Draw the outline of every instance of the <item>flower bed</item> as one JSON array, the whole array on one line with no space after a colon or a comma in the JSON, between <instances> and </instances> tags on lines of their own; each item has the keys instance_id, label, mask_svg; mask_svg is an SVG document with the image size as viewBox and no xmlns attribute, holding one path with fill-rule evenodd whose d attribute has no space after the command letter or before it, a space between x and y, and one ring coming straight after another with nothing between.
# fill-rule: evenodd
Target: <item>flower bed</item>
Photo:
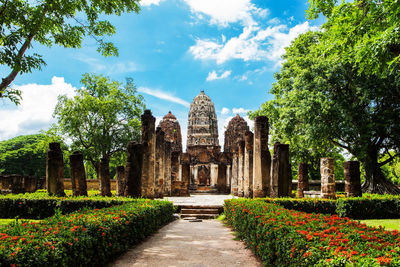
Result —
<instances>
[{"instance_id":1,"label":"flower bed","mask_svg":"<svg viewBox=\"0 0 400 267\"><path fill-rule=\"evenodd\" d=\"M266 266L311 266L315 265L324 266L374 266L383 265L400 266L400 235L398 231L386 231L382 229L367 226L356 221L352 221L347 218L341 218L336 215L327 215L301 212L285 209L275 204L267 203L262 200L253 200L238 199L234 200L226 200L224 208L227 221L252 250L259 256Z\"/></svg>"},{"instance_id":2,"label":"flower bed","mask_svg":"<svg viewBox=\"0 0 400 267\"><path fill-rule=\"evenodd\" d=\"M128 203L107 208L81 211L65 215L57 214L53 217L46 219L41 223L25 223L6 226L0 230L0 266L7 266L11 265L24 266L92 266L103 265L112 258L143 239L173 219L173 207L172 203L164 201L138 200L134 203Z\"/></svg>"}]
</instances>

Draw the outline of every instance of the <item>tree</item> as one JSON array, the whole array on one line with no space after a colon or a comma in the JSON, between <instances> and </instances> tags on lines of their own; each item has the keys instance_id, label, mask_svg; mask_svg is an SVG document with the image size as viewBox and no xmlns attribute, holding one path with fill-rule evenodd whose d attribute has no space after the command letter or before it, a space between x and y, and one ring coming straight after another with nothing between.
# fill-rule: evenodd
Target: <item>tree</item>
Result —
<instances>
[{"instance_id":1,"label":"tree","mask_svg":"<svg viewBox=\"0 0 400 267\"><path fill-rule=\"evenodd\" d=\"M112 43L105 40L103 36L109 36L115 33L115 27L108 21L101 18L102 14L109 15L120 15L125 12L139 12L138 0L128 1L124 0L90 1L77 0L73 1L67 0L3 0L0 9L0 65L7 65L10 69L9 75L3 77L0 86L0 97L8 97L17 104L20 97L19 91L9 87L19 73L28 73L35 69L40 69L45 63L41 55L34 52L28 54L27 51L32 48L32 43L36 42L49 47L55 44L68 48L80 48L84 37L89 36L95 39L99 45L97 49L103 56L118 55L118 51Z\"/></svg>"},{"instance_id":2,"label":"tree","mask_svg":"<svg viewBox=\"0 0 400 267\"><path fill-rule=\"evenodd\" d=\"M117 81L112 81L108 78L100 75L88 74L84 74L81 81L83 88L78 89L74 98L70 99L65 96L60 96L53 115L57 118L59 130L68 138L72 141L71 146L72 150L81 150L87 160L91 162L96 171L98 178L102 179L100 174L104 173L106 181L110 179L108 170L101 169L101 166L108 168L111 157L116 153L121 151L125 151L127 143L133 140L139 141L141 129L140 128L140 117L144 110L143 97L136 94L136 89L133 83L132 79L127 79L125 86Z\"/></svg>"},{"instance_id":3,"label":"tree","mask_svg":"<svg viewBox=\"0 0 400 267\"><path fill-rule=\"evenodd\" d=\"M299 36L287 49L284 57L286 61L276 76L277 82L272 85L271 93L275 95L275 99L264 104L261 111L266 113L277 112L274 128L295 140L300 132L302 142L311 149L324 142L329 142L345 150L356 157L362 163L365 170L365 181L363 185L363 192L399 194L400 190L385 178L381 167L393 160L400 153L400 137L398 133L400 129L400 85L396 74L387 73L383 78L379 73L373 74L365 74L354 64L345 60L326 60L323 53L325 46L324 41L330 31L310 32ZM388 155L387 160L379 161L383 153Z\"/></svg>"},{"instance_id":4,"label":"tree","mask_svg":"<svg viewBox=\"0 0 400 267\"><path fill-rule=\"evenodd\" d=\"M37 146L46 136L39 134L32 135L28 135L18 136L8 140L0 142L0 174L14 174L29 175L34 176L41 177L45 176L46 168L46 154L42 151L38 151Z\"/></svg>"}]
</instances>

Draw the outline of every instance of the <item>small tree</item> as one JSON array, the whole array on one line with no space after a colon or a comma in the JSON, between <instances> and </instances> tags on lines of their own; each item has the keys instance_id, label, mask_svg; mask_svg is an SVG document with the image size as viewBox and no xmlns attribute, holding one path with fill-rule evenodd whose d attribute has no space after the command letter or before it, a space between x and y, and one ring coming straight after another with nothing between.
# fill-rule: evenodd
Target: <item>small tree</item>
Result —
<instances>
[{"instance_id":1,"label":"small tree","mask_svg":"<svg viewBox=\"0 0 400 267\"><path fill-rule=\"evenodd\" d=\"M65 96L60 96L53 115L57 118L59 130L68 138L72 140L71 148L81 150L87 160L89 160L95 169L98 177L103 182L107 184L110 178L108 170L110 159L117 152L124 151L128 142L132 140L140 140L140 116L144 111L143 97L136 94L136 89L133 83L132 79L128 79L124 86L120 83L116 81L112 81L108 78L100 75L88 74L84 74L81 81L83 88L77 90L77 95L70 99ZM101 187L103 194L109 194L108 190ZM101 169L102 165L107 170Z\"/></svg>"},{"instance_id":2,"label":"small tree","mask_svg":"<svg viewBox=\"0 0 400 267\"><path fill-rule=\"evenodd\" d=\"M139 12L138 0L124 1L126 0L88 1L78 0L74 1L66 0L5 0L0 7L0 64L8 66L10 70L9 74L2 78L0 85L0 97L10 98L13 102L18 103L20 98L20 92L9 87L19 73L28 73L35 69L40 69L45 63L41 55L34 52L28 54L27 51L32 48L32 42L36 42L50 47L55 44L68 48L80 48L84 37L89 36L94 38L99 45L97 50L105 56L117 55L118 51L112 43L105 41L104 36L109 36L115 33L115 28L108 20L101 20L101 15L119 15L125 12Z\"/></svg>"}]
</instances>

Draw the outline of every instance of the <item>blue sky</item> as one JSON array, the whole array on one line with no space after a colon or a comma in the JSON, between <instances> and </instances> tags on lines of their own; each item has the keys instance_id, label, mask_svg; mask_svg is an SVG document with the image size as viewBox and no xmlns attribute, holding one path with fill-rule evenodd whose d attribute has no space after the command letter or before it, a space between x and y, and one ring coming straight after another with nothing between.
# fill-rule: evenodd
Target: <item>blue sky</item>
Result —
<instances>
[{"instance_id":1,"label":"blue sky","mask_svg":"<svg viewBox=\"0 0 400 267\"><path fill-rule=\"evenodd\" d=\"M115 16L107 18L116 26L117 33L109 38L119 49L119 57L104 58L96 52L96 43L90 39L85 40L82 49L67 49L56 47L49 48L34 44L33 49L43 56L47 64L42 70L18 76L13 85L23 91L23 102L18 108L4 100L0 103L0 140L7 139L18 135L36 133L41 129L47 129L54 120L51 116L58 94L74 95L74 89L81 86L79 82L83 73L90 72L106 75L115 80L124 81L125 77L132 77L140 93L144 96L147 106L158 120L169 111L173 112L180 122L185 140L189 104L202 89L210 96L214 103L219 121L219 132L222 146L223 128L236 113L245 117L248 110L254 110L272 97L268 92L274 80L274 73L279 70L284 49L298 34L317 28L322 21L307 21L304 15L309 3L305 0L284 0L278 1L256 0L142 0L140 14L125 14L119 17ZM9 70L3 66L0 71L3 78Z\"/></svg>"}]
</instances>

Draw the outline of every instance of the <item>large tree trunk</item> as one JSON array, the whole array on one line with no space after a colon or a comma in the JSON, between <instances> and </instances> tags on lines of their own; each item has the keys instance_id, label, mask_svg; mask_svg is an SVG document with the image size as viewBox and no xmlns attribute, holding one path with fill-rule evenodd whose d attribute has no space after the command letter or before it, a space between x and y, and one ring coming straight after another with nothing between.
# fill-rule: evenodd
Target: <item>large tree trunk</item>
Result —
<instances>
[{"instance_id":1,"label":"large tree trunk","mask_svg":"<svg viewBox=\"0 0 400 267\"><path fill-rule=\"evenodd\" d=\"M362 185L362 190L364 193L387 194L391 194L396 195L400 194L400 189L386 178L383 173L378 162L378 155L377 151L372 151L368 153L366 161L364 165L365 167L365 181Z\"/></svg>"}]
</instances>

